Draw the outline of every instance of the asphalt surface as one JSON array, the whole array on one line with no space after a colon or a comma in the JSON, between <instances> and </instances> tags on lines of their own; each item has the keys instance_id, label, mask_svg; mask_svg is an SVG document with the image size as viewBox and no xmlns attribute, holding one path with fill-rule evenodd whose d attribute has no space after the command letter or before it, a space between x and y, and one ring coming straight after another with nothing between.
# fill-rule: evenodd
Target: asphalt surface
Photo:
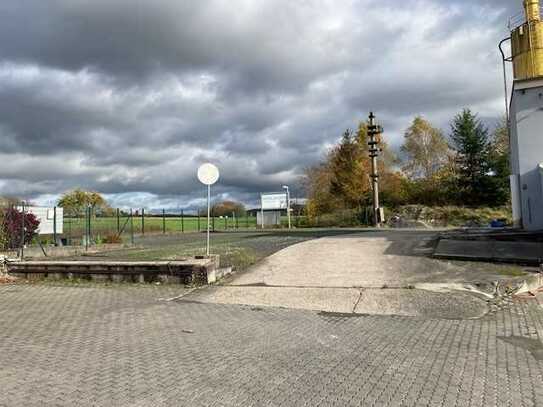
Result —
<instances>
[{"instance_id":1,"label":"asphalt surface","mask_svg":"<svg viewBox=\"0 0 543 407\"><path fill-rule=\"evenodd\" d=\"M535 406L543 404L543 348L539 339L543 328L542 311L534 300L517 300L494 313L479 319L459 320L396 316L372 316L232 305L196 303L182 298L164 301L187 292L170 287L142 288L92 286L0 285L0 406L377 406Z\"/></svg>"}]
</instances>

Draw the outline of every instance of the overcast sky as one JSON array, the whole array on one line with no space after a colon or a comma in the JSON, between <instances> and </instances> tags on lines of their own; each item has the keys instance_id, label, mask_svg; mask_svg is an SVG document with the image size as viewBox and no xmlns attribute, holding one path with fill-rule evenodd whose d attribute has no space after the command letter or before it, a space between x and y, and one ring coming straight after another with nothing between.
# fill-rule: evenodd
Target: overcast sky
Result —
<instances>
[{"instance_id":1,"label":"overcast sky","mask_svg":"<svg viewBox=\"0 0 543 407\"><path fill-rule=\"evenodd\" d=\"M521 0L66 0L1 0L0 6L0 194L15 195L47 205L60 193L78 186L105 193L113 205L154 208L202 205L205 191L196 180L196 168L208 160L220 166L222 180L214 190L217 198L234 198L254 203L259 192L277 190L284 183L295 185L304 168L318 162L347 127L353 128L373 109L384 126L389 144L400 146L404 130L415 115L422 114L446 131L452 116L464 107L474 108L487 123L494 123L504 111L501 63L496 44L507 35L507 19L521 10Z\"/></svg>"}]
</instances>

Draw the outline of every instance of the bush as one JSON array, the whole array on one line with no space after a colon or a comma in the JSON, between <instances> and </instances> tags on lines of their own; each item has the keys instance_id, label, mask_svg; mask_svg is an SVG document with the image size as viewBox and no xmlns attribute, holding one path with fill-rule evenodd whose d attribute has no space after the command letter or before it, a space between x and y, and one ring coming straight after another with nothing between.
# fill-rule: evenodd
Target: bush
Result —
<instances>
[{"instance_id":1,"label":"bush","mask_svg":"<svg viewBox=\"0 0 543 407\"><path fill-rule=\"evenodd\" d=\"M3 250L10 249L14 249L20 247L23 233L23 213L15 208L11 207L11 208L0 210L1 225L0 232L0 246ZM37 234L37 232L40 222L32 213L24 213L24 244L29 244Z\"/></svg>"},{"instance_id":2,"label":"bush","mask_svg":"<svg viewBox=\"0 0 543 407\"><path fill-rule=\"evenodd\" d=\"M403 220L409 222L421 222L430 226L437 227L446 227L450 226L454 227L467 226L488 226L494 219L506 219L507 224L512 222L511 208L507 207L500 207L496 208L482 207L477 208L457 206L447 206L431 207L419 205L407 205L398 208L393 212Z\"/></svg>"},{"instance_id":3,"label":"bush","mask_svg":"<svg viewBox=\"0 0 543 407\"><path fill-rule=\"evenodd\" d=\"M109 234L104 237L103 242L105 244L118 244L123 243L122 237L117 234Z\"/></svg>"}]
</instances>

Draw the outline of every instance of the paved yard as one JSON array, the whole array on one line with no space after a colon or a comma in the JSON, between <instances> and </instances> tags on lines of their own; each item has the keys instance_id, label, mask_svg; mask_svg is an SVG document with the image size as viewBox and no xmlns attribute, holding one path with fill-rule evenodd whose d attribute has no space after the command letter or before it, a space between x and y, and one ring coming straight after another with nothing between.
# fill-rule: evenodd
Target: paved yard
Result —
<instances>
[{"instance_id":1,"label":"paved yard","mask_svg":"<svg viewBox=\"0 0 543 407\"><path fill-rule=\"evenodd\" d=\"M374 232L363 236L328 237L291 246L221 286L190 290L180 286L70 284L49 283L0 285L0 406L388 406L543 406L543 310L533 298L515 298L489 304L484 297L467 292L435 290L439 285L487 282L506 276L523 274L517 269L467 263L441 262L424 257L430 235ZM406 288L406 284L427 284L433 290Z\"/></svg>"},{"instance_id":2,"label":"paved yard","mask_svg":"<svg viewBox=\"0 0 543 407\"><path fill-rule=\"evenodd\" d=\"M170 301L160 300L182 294L184 290L164 287L61 287L38 285L0 286L0 406L80 405L123 406L347 406L395 405L424 406L534 406L543 404L543 354L539 336L543 331L542 312L534 301L516 301L498 312L477 320L447 320L393 316L357 316L284 309L196 303L182 299Z\"/></svg>"}]
</instances>

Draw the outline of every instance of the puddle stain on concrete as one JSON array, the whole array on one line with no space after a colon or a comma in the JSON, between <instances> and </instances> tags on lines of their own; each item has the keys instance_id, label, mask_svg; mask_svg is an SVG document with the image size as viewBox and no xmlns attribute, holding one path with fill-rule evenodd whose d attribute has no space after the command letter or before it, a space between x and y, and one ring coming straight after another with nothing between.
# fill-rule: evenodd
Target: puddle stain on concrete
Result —
<instances>
[{"instance_id":1,"label":"puddle stain on concrete","mask_svg":"<svg viewBox=\"0 0 543 407\"><path fill-rule=\"evenodd\" d=\"M519 336L512 336L506 337L502 336L498 336L498 340L499 339L507 343L530 352L535 359L539 361L543 360L543 344L540 340L536 339L523 337Z\"/></svg>"}]
</instances>

